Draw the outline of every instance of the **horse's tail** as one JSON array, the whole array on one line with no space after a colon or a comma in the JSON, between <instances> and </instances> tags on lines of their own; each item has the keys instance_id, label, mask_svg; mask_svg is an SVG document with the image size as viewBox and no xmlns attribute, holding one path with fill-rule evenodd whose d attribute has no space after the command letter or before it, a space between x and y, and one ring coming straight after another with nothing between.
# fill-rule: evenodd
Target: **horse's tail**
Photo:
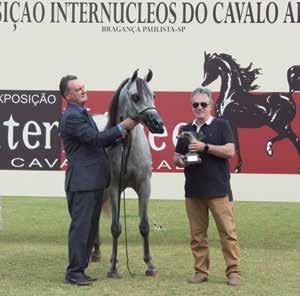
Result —
<instances>
[{"instance_id":1,"label":"horse's tail","mask_svg":"<svg viewBox=\"0 0 300 296\"><path fill-rule=\"evenodd\" d=\"M294 65L289 68L287 72L287 78L289 85L289 90L290 94L291 94L296 91L300 91L300 65Z\"/></svg>"}]
</instances>

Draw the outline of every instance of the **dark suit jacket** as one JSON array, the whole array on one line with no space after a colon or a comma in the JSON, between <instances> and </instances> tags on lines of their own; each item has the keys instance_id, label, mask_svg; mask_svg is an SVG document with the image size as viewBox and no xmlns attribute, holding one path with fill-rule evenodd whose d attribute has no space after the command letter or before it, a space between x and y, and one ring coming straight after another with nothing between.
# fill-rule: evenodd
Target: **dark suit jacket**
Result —
<instances>
[{"instance_id":1,"label":"dark suit jacket","mask_svg":"<svg viewBox=\"0 0 300 296\"><path fill-rule=\"evenodd\" d=\"M65 190L68 192L81 191L93 191L103 189L109 185L110 177L110 169L107 155L104 148L113 144L115 140L121 136L121 132L117 126L106 130L102 132L99 132L92 118L88 113L85 108L75 104L69 103L66 109L61 116L59 126L59 132L62 139L66 156L68 160L68 167L66 172L65 185Z\"/></svg>"}]
</instances>

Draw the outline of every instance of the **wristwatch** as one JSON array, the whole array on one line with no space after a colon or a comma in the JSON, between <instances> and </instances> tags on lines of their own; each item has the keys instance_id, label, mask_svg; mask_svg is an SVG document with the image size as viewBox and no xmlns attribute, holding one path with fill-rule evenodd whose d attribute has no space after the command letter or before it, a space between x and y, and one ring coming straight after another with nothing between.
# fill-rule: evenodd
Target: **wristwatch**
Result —
<instances>
[{"instance_id":1,"label":"wristwatch","mask_svg":"<svg viewBox=\"0 0 300 296\"><path fill-rule=\"evenodd\" d=\"M206 144L204 148L204 152L207 153L208 153L209 149L209 146Z\"/></svg>"}]
</instances>

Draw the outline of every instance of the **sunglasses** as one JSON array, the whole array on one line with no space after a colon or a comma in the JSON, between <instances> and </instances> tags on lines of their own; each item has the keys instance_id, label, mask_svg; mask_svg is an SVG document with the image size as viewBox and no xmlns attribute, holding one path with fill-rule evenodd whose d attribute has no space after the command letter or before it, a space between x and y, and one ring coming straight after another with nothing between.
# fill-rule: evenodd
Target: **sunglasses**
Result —
<instances>
[{"instance_id":1,"label":"sunglasses","mask_svg":"<svg viewBox=\"0 0 300 296\"><path fill-rule=\"evenodd\" d=\"M192 105L193 108L195 109L199 107L200 104L201 108L206 109L209 104L205 102L200 102L202 103L196 102L195 101Z\"/></svg>"}]
</instances>

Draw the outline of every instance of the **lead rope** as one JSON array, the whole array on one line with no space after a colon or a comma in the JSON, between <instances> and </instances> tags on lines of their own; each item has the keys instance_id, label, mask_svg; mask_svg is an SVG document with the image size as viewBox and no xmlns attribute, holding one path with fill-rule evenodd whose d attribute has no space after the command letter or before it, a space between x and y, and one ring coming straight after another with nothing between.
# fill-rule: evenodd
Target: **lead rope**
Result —
<instances>
[{"instance_id":1,"label":"lead rope","mask_svg":"<svg viewBox=\"0 0 300 296\"><path fill-rule=\"evenodd\" d=\"M126 257L126 261L127 269L131 277L133 278L134 276L130 269L129 264L128 246L127 231L126 207L125 188L123 191L123 203L124 207L123 208L124 212L124 216L125 236L125 243ZM124 167L125 149L126 145L125 141L123 141L122 146L122 155L121 162L120 179L119 183L118 210L118 218L120 221L120 208L121 194L123 185L122 182L124 174ZM127 163L126 161L126 165L127 167Z\"/></svg>"}]
</instances>

